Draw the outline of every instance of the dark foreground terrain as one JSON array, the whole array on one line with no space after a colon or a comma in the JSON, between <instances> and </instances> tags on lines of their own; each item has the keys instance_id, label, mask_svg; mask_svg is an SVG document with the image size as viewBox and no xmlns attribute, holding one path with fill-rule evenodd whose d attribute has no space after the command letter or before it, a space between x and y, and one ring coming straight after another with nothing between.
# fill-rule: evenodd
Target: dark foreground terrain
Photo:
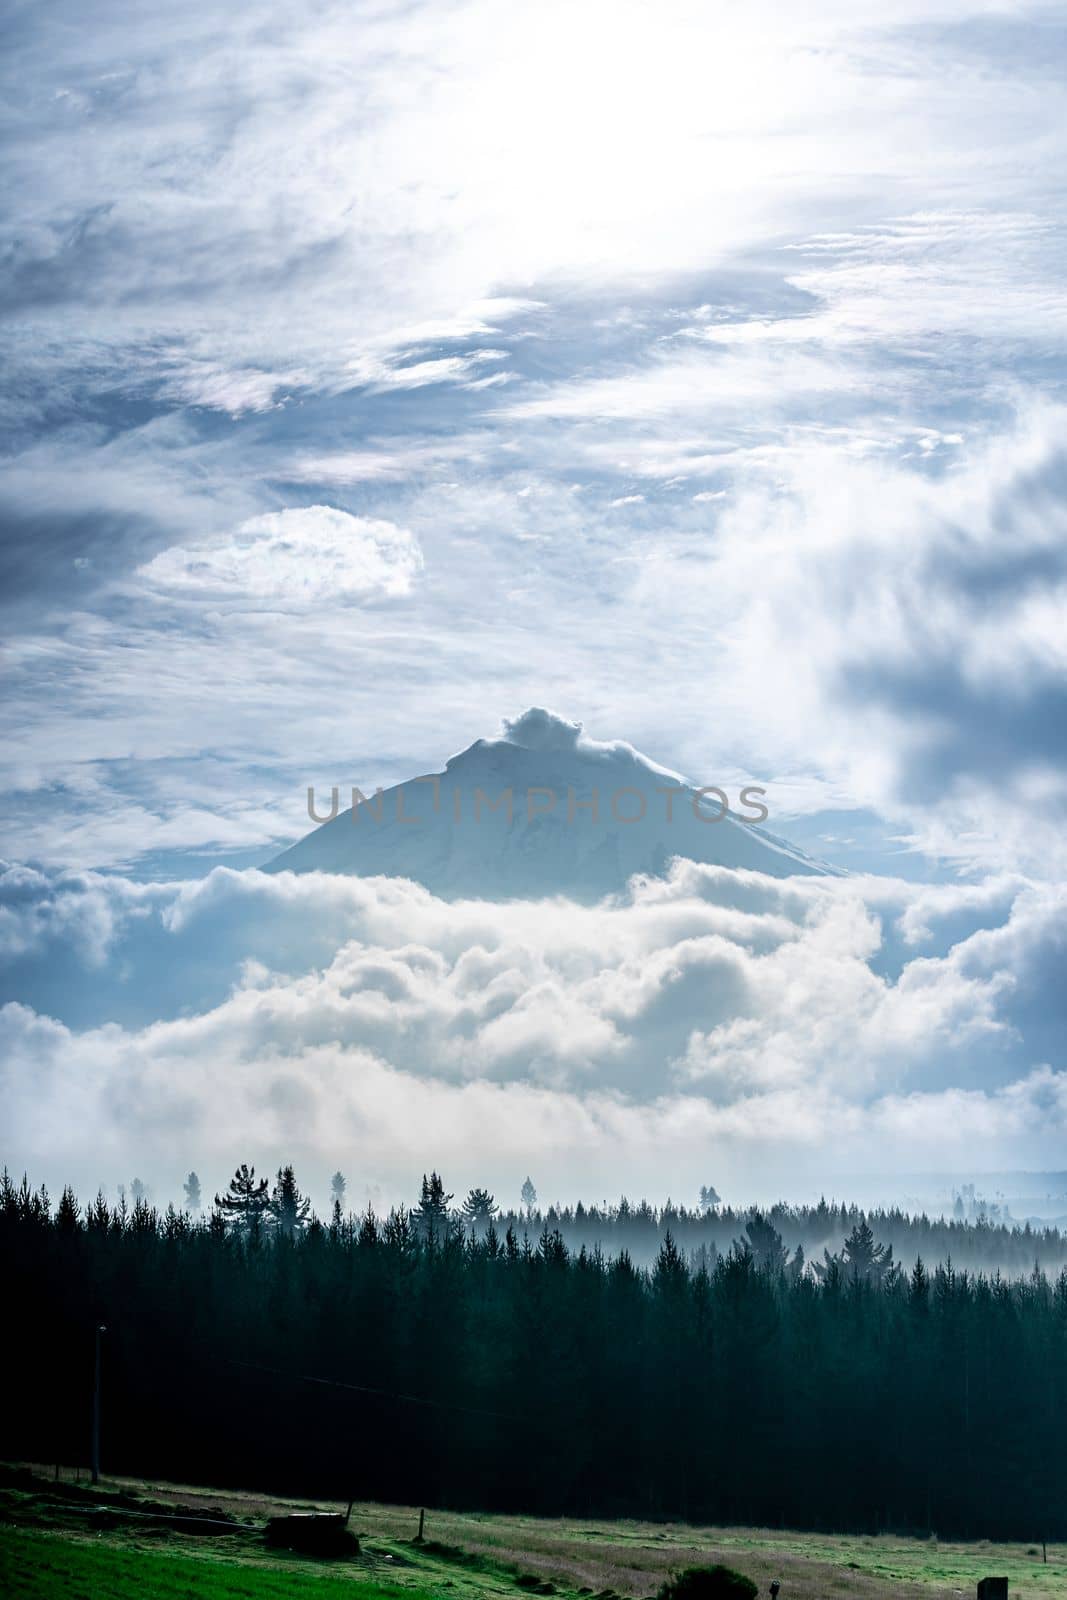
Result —
<instances>
[{"instance_id":1,"label":"dark foreground terrain","mask_svg":"<svg viewBox=\"0 0 1067 1600\"><path fill-rule=\"evenodd\" d=\"M1067 1591L1067 1548L1034 1546L878 1537L841 1537L752 1528L716 1528L637 1522L599 1523L429 1511L421 1545L416 1508L356 1504L350 1524L360 1537L359 1554L330 1562L267 1549L263 1535L267 1517L312 1505L258 1494L128 1480L107 1480L96 1492L66 1476L58 1485L43 1470L5 1469L0 1487L0 1594L19 1600L162 1600L254 1598L258 1600L475 1600L522 1600L523 1595L558 1595L561 1600L642 1600L653 1595L669 1572L691 1564L722 1561L752 1577L764 1595L774 1577L781 1582L781 1600L946 1600L974 1596L977 1578L989 1573L1009 1576L1012 1600L1051 1600ZM335 1504L319 1503L317 1509L344 1510Z\"/></svg>"}]
</instances>

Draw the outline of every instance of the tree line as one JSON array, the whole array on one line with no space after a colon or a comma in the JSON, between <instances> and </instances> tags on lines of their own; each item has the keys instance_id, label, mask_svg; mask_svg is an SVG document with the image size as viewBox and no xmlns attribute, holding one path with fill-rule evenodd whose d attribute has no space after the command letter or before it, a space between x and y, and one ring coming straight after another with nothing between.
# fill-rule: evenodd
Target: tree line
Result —
<instances>
[{"instance_id":1,"label":"tree line","mask_svg":"<svg viewBox=\"0 0 1067 1600\"><path fill-rule=\"evenodd\" d=\"M951 1260L962 1269L1018 1275L1031 1273L1035 1263L1054 1275L1067 1265L1067 1234L1055 1227L991 1220L981 1215L972 1220L909 1213L898 1207L869 1209L823 1198L815 1206L777 1203L763 1212L791 1252L801 1251L806 1259L821 1259L827 1247L834 1254L857 1226L865 1224L901 1258L911 1262L918 1256L931 1263ZM499 1213L498 1226L558 1230L571 1250L600 1248L610 1256L625 1248L636 1261L650 1266L668 1233L691 1261L726 1254L743 1235L754 1208L715 1204L689 1208L670 1203L658 1208L648 1202L632 1203L624 1197L618 1204L506 1208Z\"/></svg>"},{"instance_id":2,"label":"tree line","mask_svg":"<svg viewBox=\"0 0 1067 1600\"><path fill-rule=\"evenodd\" d=\"M242 1166L206 1216L98 1197L84 1209L69 1188L54 1207L46 1193L0 1179L0 1249L10 1346L3 1455L72 1464L87 1459L95 1327L103 1324L103 1462L106 1470L358 1498L587 1516L624 1516L1034 1540L1067 1538L1067 1460L1060 1435L1067 1410L1067 1270L1009 1277L898 1257L865 1217L856 1217L840 1247L812 1257L786 1241L773 1213L750 1212L725 1250L684 1250L668 1230L647 1269L624 1249L574 1248L548 1217L503 1218L487 1190L472 1190L459 1207L436 1172L424 1178L418 1201L383 1218L347 1213L336 1187L330 1220L318 1220L287 1166L269 1183Z\"/></svg>"},{"instance_id":3,"label":"tree line","mask_svg":"<svg viewBox=\"0 0 1067 1600\"><path fill-rule=\"evenodd\" d=\"M501 1236L511 1226L518 1233L539 1234L544 1226L559 1234L572 1252L600 1250L609 1257L626 1250L637 1265L651 1266L668 1232L691 1264L712 1263L742 1237L753 1214L765 1215L789 1251L811 1261L838 1251L857 1226L865 1224L902 1259L911 1262L919 1255L928 1263L951 1261L959 1268L1017 1276L1029 1274L1036 1265L1055 1276L1067 1263L1067 1234L1056 1227L1002 1219L999 1207L972 1200L967 1217L958 1199L955 1216L912 1214L897 1206L870 1209L822 1198L816 1205L791 1205L780 1201L762 1213L723 1204L713 1186L702 1185L700 1205L633 1203L625 1197L615 1203L538 1206L534 1182L526 1177L519 1207L499 1206L486 1189L474 1189L453 1209L457 1222L485 1203ZM201 1181L194 1170L184 1183L185 1209L197 1216L203 1204ZM348 1183L338 1171L331 1177L331 1200L344 1211ZM130 1186L131 1200L148 1199L145 1185L136 1177ZM271 1200L271 1184L260 1178L266 1204Z\"/></svg>"}]
</instances>

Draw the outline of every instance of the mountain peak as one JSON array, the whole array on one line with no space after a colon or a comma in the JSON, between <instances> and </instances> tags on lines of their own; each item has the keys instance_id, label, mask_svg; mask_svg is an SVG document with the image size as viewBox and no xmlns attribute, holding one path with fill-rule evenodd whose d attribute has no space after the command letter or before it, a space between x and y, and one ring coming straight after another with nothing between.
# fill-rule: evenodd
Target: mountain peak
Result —
<instances>
[{"instance_id":1,"label":"mountain peak","mask_svg":"<svg viewBox=\"0 0 1067 1600\"><path fill-rule=\"evenodd\" d=\"M533 706L513 718L502 718L502 734L490 739L479 739L446 762L446 774L453 775L491 760L500 769L528 771L542 761L545 777L574 776L578 782L583 771L588 774L612 765L618 771L636 767L638 779L654 777L683 786L687 781L681 774L650 759L625 740L597 740L585 733L583 724L544 707Z\"/></svg>"},{"instance_id":2,"label":"mountain peak","mask_svg":"<svg viewBox=\"0 0 1067 1600\"><path fill-rule=\"evenodd\" d=\"M349 805L270 863L268 869L412 878L443 897L530 898L560 893L585 902L622 890L633 874L662 874L674 857L779 876L831 871L755 823L768 814L752 796L764 795L758 787L733 793L697 786L623 742L590 739L581 724L544 707L533 706L505 720L496 739L480 739L446 761L444 771L421 776L374 796L371 802Z\"/></svg>"}]
</instances>

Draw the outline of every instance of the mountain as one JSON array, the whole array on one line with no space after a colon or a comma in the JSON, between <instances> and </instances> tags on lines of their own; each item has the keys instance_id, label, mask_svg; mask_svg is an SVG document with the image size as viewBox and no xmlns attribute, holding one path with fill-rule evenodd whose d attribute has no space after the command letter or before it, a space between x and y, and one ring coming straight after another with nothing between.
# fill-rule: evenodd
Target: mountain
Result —
<instances>
[{"instance_id":1,"label":"mountain","mask_svg":"<svg viewBox=\"0 0 1067 1600\"><path fill-rule=\"evenodd\" d=\"M634 873L662 874L673 856L781 876L834 872L744 817L759 815L760 793L730 794L727 815L721 801L621 741L599 742L585 736L582 727L540 707L505 723L502 737L477 741L447 762L443 772L412 779L353 806L342 793L338 814L273 860L264 870L406 877L445 898L532 898L559 893L586 902L620 890ZM316 795L320 812L330 804Z\"/></svg>"}]
</instances>

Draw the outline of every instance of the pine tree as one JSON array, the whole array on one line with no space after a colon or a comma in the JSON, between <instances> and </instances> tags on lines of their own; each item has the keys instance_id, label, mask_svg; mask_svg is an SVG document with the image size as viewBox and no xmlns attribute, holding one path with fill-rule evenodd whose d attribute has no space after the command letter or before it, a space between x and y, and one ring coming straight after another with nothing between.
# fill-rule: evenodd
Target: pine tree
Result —
<instances>
[{"instance_id":1,"label":"pine tree","mask_svg":"<svg viewBox=\"0 0 1067 1600\"><path fill-rule=\"evenodd\" d=\"M449 1230L449 1207L454 1195L445 1193L442 1178L434 1170L429 1177L423 1175L419 1204L412 1211L412 1221L418 1235L423 1241L431 1244L442 1243L446 1240Z\"/></svg>"},{"instance_id":2,"label":"pine tree","mask_svg":"<svg viewBox=\"0 0 1067 1600\"><path fill-rule=\"evenodd\" d=\"M569 1252L558 1228L550 1230L546 1221L538 1242L538 1256L545 1264L557 1266L565 1265L569 1258Z\"/></svg>"},{"instance_id":3,"label":"pine tree","mask_svg":"<svg viewBox=\"0 0 1067 1600\"><path fill-rule=\"evenodd\" d=\"M865 1219L859 1219L844 1242L843 1255L843 1270L853 1283L864 1281L879 1284L895 1272L892 1247L877 1243L873 1231Z\"/></svg>"},{"instance_id":4,"label":"pine tree","mask_svg":"<svg viewBox=\"0 0 1067 1600\"><path fill-rule=\"evenodd\" d=\"M340 1206L343 1211L347 1185L343 1174L338 1170L334 1174L331 1180L331 1197L334 1204Z\"/></svg>"},{"instance_id":5,"label":"pine tree","mask_svg":"<svg viewBox=\"0 0 1067 1600\"><path fill-rule=\"evenodd\" d=\"M498 1207L493 1196L485 1188L472 1188L463 1203L462 1212L464 1220L472 1230L482 1230L490 1225L493 1217L498 1212Z\"/></svg>"},{"instance_id":6,"label":"pine tree","mask_svg":"<svg viewBox=\"0 0 1067 1600\"><path fill-rule=\"evenodd\" d=\"M80 1207L71 1186L67 1185L63 1189L55 1220L57 1231L65 1235L72 1235L78 1231L80 1214Z\"/></svg>"},{"instance_id":7,"label":"pine tree","mask_svg":"<svg viewBox=\"0 0 1067 1600\"><path fill-rule=\"evenodd\" d=\"M18 1215L17 1190L5 1165L0 1176L0 1216L6 1221L13 1221L17 1219Z\"/></svg>"},{"instance_id":8,"label":"pine tree","mask_svg":"<svg viewBox=\"0 0 1067 1600\"><path fill-rule=\"evenodd\" d=\"M88 1209L86 1217L87 1228L95 1232L106 1233L110 1225L110 1211L103 1190L99 1188L94 1202Z\"/></svg>"},{"instance_id":9,"label":"pine tree","mask_svg":"<svg viewBox=\"0 0 1067 1600\"><path fill-rule=\"evenodd\" d=\"M680 1289L688 1279L688 1270L671 1234L668 1230L665 1236L652 1271L652 1280L657 1290L663 1293L673 1293Z\"/></svg>"},{"instance_id":10,"label":"pine tree","mask_svg":"<svg viewBox=\"0 0 1067 1600\"><path fill-rule=\"evenodd\" d=\"M753 1209L745 1226L745 1241L752 1254L757 1269L771 1273L777 1273L785 1267L788 1253L783 1243L782 1236L764 1214L757 1209Z\"/></svg>"},{"instance_id":11,"label":"pine tree","mask_svg":"<svg viewBox=\"0 0 1067 1600\"><path fill-rule=\"evenodd\" d=\"M297 1185L293 1166L289 1164L279 1170L267 1209L267 1215L279 1234L290 1239L304 1232L311 1220L310 1199L302 1195Z\"/></svg>"},{"instance_id":12,"label":"pine tree","mask_svg":"<svg viewBox=\"0 0 1067 1600\"><path fill-rule=\"evenodd\" d=\"M537 1191L530 1177L527 1176L522 1186L521 1193L521 1200L528 1213L531 1213L533 1208L537 1201Z\"/></svg>"},{"instance_id":13,"label":"pine tree","mask_svg":"<svg viewBox=\"0 0 1067 1600\"><path fill-rule=\"evenodd\" d=\"M230 1181L226 1195L215 1195L215 1206L235 1233L246 1237L258 1233L270 1205L269 1185L267 1179L256 1180L254 1166L241 1164Z\"/></svg>"},{"instance_id":14,"label":"pine tree","mask_svg":"<svg viewBox=\"0 0 1067 1600\"><path fill-rule=\"evenodd\" d=\"M183 1185L186 1207L194 1215L200 1211L202 1203L201 1185L196 1170L190 1171Z\"/></svg>"},{"instance_id":15,"label":"pine tree","mask_svg":"<svg viewBox=\"0 0 1067 1600\"><path fill-rule=\"evenodd\" d=\"M186 1237L190 1231L191 1227L188 1216L184 1211L179 1213L171 1202L167 1208L163 1221L163 1237L170 1241Z\"/></svg>"},{"instance_id":16,"label":"pine tree","mask_svg":"<svg viewBox=\"0 0 1067 1600\"><path fill-rule=\"evenodd\" d=\"M418 1236L414 1223L414 1213L410 1213L401 1207L390 1213L383 1230L384 1238L398 1260L407 1261L414 1257L418 1250Z\"/></svg>"}]
</instances>

